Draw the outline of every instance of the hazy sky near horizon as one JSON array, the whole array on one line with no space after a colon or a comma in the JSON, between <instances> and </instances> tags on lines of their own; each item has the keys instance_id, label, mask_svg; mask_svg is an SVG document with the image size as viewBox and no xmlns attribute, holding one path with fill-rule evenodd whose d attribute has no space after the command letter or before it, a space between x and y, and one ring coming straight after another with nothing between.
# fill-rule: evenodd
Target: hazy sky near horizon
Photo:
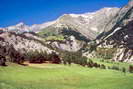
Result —
<instances>
[{"instance_id":1,"label":"hazy sky near horizon","mask_svg":"<svg viewBox=\"0 0 133 89\"><path fill-rule=\"evenodd\" d=\"M106 7L121 7L127 4L128 0L0 0L0 27L5 27L10 25L14 25L20 22L24 22L24 23L29 25L36 24L40 24L44 22L51 21L56 19L63 14L67 14L72 13L79 14L88 12L92 12L100 9Z\"/></svg>"}]
</instances>

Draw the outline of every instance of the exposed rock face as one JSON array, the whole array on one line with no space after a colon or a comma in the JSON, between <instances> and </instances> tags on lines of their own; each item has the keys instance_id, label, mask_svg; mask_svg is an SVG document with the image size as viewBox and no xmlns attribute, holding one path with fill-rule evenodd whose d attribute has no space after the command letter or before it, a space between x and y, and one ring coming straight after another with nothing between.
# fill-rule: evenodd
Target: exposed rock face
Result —
<instances>
[{"instance_id":1,"label":"exposed rock face","mask_svg":"<svg viewBox=\"0 0 133 89\"><path fill-rule=\"evenodd\" d=\"M12 26L8 26L10 27L5 28L5 30L15 32L17 33L28 32L30 31L30 26L26 25L22 22L19 23L19 24Z\"/></svg>"},{"instance_id":2,"label":"exposed rock face","mask_svg":"<svg viewBox=\"0 0 133 89\"><path fill-rule=\"evenodd\" d=\"M60 42L59 41L55 41L50 43L51 46L59 49L64 51L75 52L79 50L83 47L83 43L77 41L74 36L70 36L69 38L64 41Z\"/></svg>"},{"instance_id":3,"label":"exposed rock face","mask_svg":"<svg viewBox=\"0 0 133 89\"><path fill-rule=\"evenodd\" d=\"M122 31L119 31L114 34L115 38L115 39L117 42L116 41L118 48L118 49L115 55L114 60L118 61L116 60L127 62L132 62L133 64L133 39L132 41L133 37L133 20L127 24L123 29L120 30Z\"/></svg>"},{"instance_id":4,"label":"exposed rock face","mask_svg":"<svg viewBox=\"0 0 133 89\"><path fill-rule=\"evenodd\" d=\"M133 7L133 1L131 0L127 5L120 9L120 10L113 19L109 22L108 23L105 27L104 31L102 35L103 36L99 38L101 39L105 39L109 37L110 35L114 33L118 30L121 30L119 29L128 23L125 23L131 20L132 20L133 16L133 9L132 11Z\"/></svg>"},{"instance_id":5,"label":"exposed rock face","mask_svg":"<svg viewBox=\"0 0 133 89\"><path fill-rule=\"evenodd\" d=\"M104 28L106 24L107 23L116 15L119 10L119 8L104 8L100 10L95 12L82 14L65 14L61 16L56 20L54 21L48 22L41 24L37 24L30 26L26 25L23 23L22 22L16 25L7 27L8 28L4 28L6 29L4 30L11 31L19 33L32 31L34 32L38 32L47 30L52 32L53 31L58 34L59 33L64 32L62 31L66 30L71 33L73 36L76 32L78 36L79 35L80 35L79 37L83 36L85 38L89 40L92 40L96 38L96 36L102 32L103 32ZM75 33L73 35L72 33L72 32Z\"/></svg>"},{"instance_id":6,"label":"exposed rock face","mask_svg":"<svg viewBox=\"0 0 133 89\"><path fill-rule=\"evenodd\" d=\"M37 40L37 37L39 40L39 37L35 36L34 34L33 38L31 33L31 36L27 37L27 36L23 34L18 34L20 35L13 33L7 32L3 32L5 33L0 34L0 36L3 40L4 38L4 41L8 43L9 45L13 45L13 47L14 47L16 51L18 51L22 53L33 51L37 51L36 50L40 52L42 51L46 52L45 51L49 54L55 51L53 50L52 50L45 45L42 41Z\"/></svg>"},{"instance_id":7,"label":"exposed rock face","mask_svg":"<svg viewBox=\"0 0 133 89\"><path fill-rule=\"evenodd\" d=\"M43 38L40 37L33 33L28 33L18 34L10 32L4 32L0 34L0 66L5 66L6 61L12 62L20 64L24 64L22 63L26 60L32 62L30 61L34 61L35 64L37 62L42 63L47 60L50 61L52 61L52 63L60 63L61 60L60 59L58 55L58 52L54 51L49 45L49 47L44 43ZM50 55L50 57L47 56ZM26 58L28 59L25 59ZM50 59L47 59L48 58Z\"/></svg>"},{"instance_id":8,"label":"exposed rock face","mask_svg":"<svg viewBox=\"0 0 133 89\"><path fill-rule=\"evenodd\" d=\"M99 41L100 45L106 44L104 45L109 46L116 47L117 49L117 51L113 59L113 60L117 61L128 62L133 63L133 39L132 41L133 37L133 0L132 0L127 4L129 5L127 5L121 9L114 19L112 19L112 20L106 27L107 30L111 30L109 31L104 33L104 34L100 39L100 43Z\"/></svg>"},{"instance_id":9,"label":"exposed rock face","mask_svg":"<svg viewBox=\"0 0 133 89\"><path fill-rule=\"evenodd\" d=\"M73 52L71 51L75 52L79 50L83 47L84 42L79 42L81 41L76 40L74 36L71 36L64 40L65 41L59 41L55 40L51 41L53 40L49 41L45 41L44 38L39 37L37 36L33 33L34 34L29 33L25 33L23 34L27 37L33 38L42 42L46 42L45 43L53 48L55 48L59 49L63 51L68 51Z\"/></svg>"},{"instance_id":10,"label":"exposed rock face","mask_svg":"<svg viewBox=\"0 0 133 89\"><path fill-rule=\"evenodd\" d=\"M93 13L77 14L65 14L57 19L54 24L52 24L47 27L43 29L43 31L47 30L51 31L51 29L54 29L55 32L59 33L65 30L66 30L72 33L72 32L76 33L76 32L90 40L91 40L95 39L98 34L102 32L103 32L104 28L106 24L107 23L116 15L119 10L119 8L104 8L98 11Z\"/></svg>"}]
</instances>

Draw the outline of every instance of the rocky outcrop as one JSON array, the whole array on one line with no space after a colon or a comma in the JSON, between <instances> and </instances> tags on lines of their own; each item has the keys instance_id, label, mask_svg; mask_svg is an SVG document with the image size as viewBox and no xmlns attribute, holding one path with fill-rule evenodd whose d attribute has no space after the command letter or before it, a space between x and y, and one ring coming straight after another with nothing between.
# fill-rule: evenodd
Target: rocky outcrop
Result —
<instances>
[{"instance_id":1,"label":"rocky outcrop","mask_svg":"<svg viewBox=\"0 0 133 89\"><path fill-rule=\"evenodd\" d=\"M22 53L29 52L33 51L33 52L37 50L37 51L41 52L42 51L47 52L49 54L53 52L55 52L55 51L49 48L45 45L46 44L42 42L44 41L36 40L40 38L34 35L34 36L33 38L33 34L32 34L28 36L23 34L18 34L9 32L5 32L1 34L0 33L0 37L6 42L10 45L14 45L12 46L14 47L16 51L18 51ZM26 33L29 34L31 33Z\"/></svg>"},{"instance_id":2,"label":"rocky outcrop","mask_svg":"<svg viewBox=\"0 0 133 89\"><path fill-rule=\"evenodd\" d=\"M96 39L100 42L97 43L101 45L100 46L104 45L105 48L105 46L108 47L117 48L117 52L114 55L114 56L113 60L118 61L124 62L128 62L133 63L133 40L132 42L133 36L133 0L131 0L125 7L121 8L121 9L114 19L112 19L112 21L106 26L105 30L106 30L102 35L100 38L100 40Z\"/></svg>"},{"instance_id":3,"label":"rocky outcrop","mask_svg":"<svg viewBox=\"0 0 133 89\"><path fill-rule=\"evenodd\" d=\"M49 47L44 43L46 42L42 40L44 39L38 36L34 33L28 33L18 34L10 32L4 32L0 34L0 65L3 66L5 65L6 61L11 62L17 63L19 64L23 64L24 61L27 61L35 63L42 63L46 61L49 61L53 63L60 63L61 61L59 57L58 52L57 52Z\"/></svg>"},{"instance_id":4,"label":"rocky outcrop","mask_svg":"<svg viewBox=\"0 0 133 89\"><path fill-rule=\"evenodd\" d=\"M101 41L101 39L105 40L106 39L118 30L120 30L120 28L127 24L128 21L132 20L133 16L133 1L131 0L127 5L120 9L118 13L116 15L112 20L108 22L108 25L107 23L104 29L104 32L100 35L96 38L100 38ZM101 36L103 37L100 37Z\"/></svg>"},{"instance_id":5,"label":"rocky outcrop","mask_svg":"<svg viewBox=\"0 0 133 89\"><path fill-rule=\"evenodd\" d=\"M130 22L123 28L119 31L114 34L116 44L114 44L118 46L118 47L117 51L113 59L113 60L117 61L118 59L118 61L131 62L133 63L133 39L132 41L133 37L133 20Z\"/></svg>"},{"instance_id":6,"label":"rocky outcrop","mask_svg":"<svg viewBox=\"0 0 133 89\"><path fill-rule=\"evenodd\" d=\"M95 12L91 12L82 14L65 14L61 16L56 20L54 21L48 22L41 24L37 24L30 26L27 25L22 22L16 25L12 26L10 26L5 28L4 27L5 31L9 31L18 33L29 32L31 31L36 32L48 32L52 33L53 32L57 34L61 33L67 30L71 36L72 35L76 36L73 34L77 33L76 34L79 38L82 37L80 38L85 38L85 42L87 38L89 41L90 40L94 40L97 36L98 35L102 32L103 32L104 28L106 24L107 23L116 15L119 9L120 8L104 8L102 9L101 9Z\"/></svg>"},{"instance_id":7,"label":"rocky outcrop","mask_svg":"<svg viewBox=\"0 0 133 89\"><path fill-rule=\"evenodd\" d=\"M91 13L79 14L65 14L57 19L54 23L54 24L49 25L49 26L44 28L44 29L41 30L44 31L53 31L58 34L59 33L63 32L64 30L69 32L69 34L73 35L75 35L71 33L73 32L74 33L79 33L76 35L82 35L82 37L84 37L89 40L94 40L99 33L100 35L101 31L102 33L106 24L107 23L116 15L119 10L119 8L104 8L96 12Z\"/></svg>"},{"instance_id":8,"label":"rocky outcrop","mask_svg":"<svg viewBox=\"0 0 133 89\"><path fill-rule=\"evenodd\" d=\"M74 36L70 36L70 37L63 41L56 41L46 42L54 48L56 48L63 51L75 52L80 50L83 46L84 43L76 40Z\"/></svg>"},{"instance_id":9,"label":"rocky outcrop","mask_svg":"<svg viewBox=\"0 0 133 89\"><path fill-rule=\"evenodd\" d=\"M7 31L19 33L28 32L30 31L30 26L26 25L22 22L19 23L19 24L12 26L10 26L4 29Z\"/></svg>"}]
</instances>

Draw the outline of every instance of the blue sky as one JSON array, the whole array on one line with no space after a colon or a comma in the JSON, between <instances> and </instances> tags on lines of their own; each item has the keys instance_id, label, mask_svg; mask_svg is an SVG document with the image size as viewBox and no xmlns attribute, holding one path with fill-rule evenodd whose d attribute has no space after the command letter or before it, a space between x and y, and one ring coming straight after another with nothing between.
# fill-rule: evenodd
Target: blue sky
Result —
<instances>
[{"instance_id":1,"label":"blue sky","mask_svg":"<svg viewBox=\"0 0 133 89\"><path fill-rule=\"evenodd\" d=\"M36 24L41 24L41 23L57 19L57 18L63 14L74 13L80 14L81 13L92 12L100 9L104 7L121 7L127 4L128 0L0 0L0 27L5 27L10 25L14 25L20 22L23 22L29 25Z\"/></svg>"}]
</instances>

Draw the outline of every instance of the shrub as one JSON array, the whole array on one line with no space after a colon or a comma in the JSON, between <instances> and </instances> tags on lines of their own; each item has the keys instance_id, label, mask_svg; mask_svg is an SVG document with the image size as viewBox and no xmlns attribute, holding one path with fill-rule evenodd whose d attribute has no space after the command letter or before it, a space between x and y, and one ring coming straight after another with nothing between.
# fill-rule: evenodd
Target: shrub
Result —
<instances>
[{"instance_id":1,"label":"shrub","mask_svg":"<svg viewBox=\"0 0 133 89\"><path fill-rule=\"evenodd\" d=\"M0 55L0 66L6 66L6 58L4 56Z\"/></svg>"},{"instance_id":2,"label":"shrub","mask_svg":"<svg viewBox=\"0 0 133 89\"><path fill-rule=\"evenodd\" d=\"M61 63L61 60L58 55L54 52L52 52L49 56L48 61L51 61L52 63L59 64Z\"/></svg>"},{"instance_id":3,"label":"shrub","mask_svg":"<svg viewBox=\"0 0 133 89\"><path fill-rule=\"evenodd\" d=\"M103 58L101 61L100 59L100 62L104 62Z\"/></svg>"},{"instance_id":4,"label":"shrub","mask_svg":"<svg viewBox=\"0 0 133 89\"><path fill-rule=\"evenodd\" d=\"M87 58L83 56L82 58L81 56L80 65L85 66L87 65Z\"/></svg>"},{"instance_id":5,"label":"shrub","mask_svg":"<svg viewBox=\"0 0 133 89\"><path fill-rule=\"evenodd\" d=\"M133 65L130 65L129 68L128 68L130 73L133 73Z\"/></svg>"},{"instance_id":6,"label":"shrub","mask_svg":"<svg viewBox=\"0 0 133 89\"><path fill-rule=\"evenodd\" d=\"M92 68L93 68L93 64L89 62L87 63L87 67Z\"/></svg>"},{"instance_id":7,"label":"shrub","mask_svg":"<svg viewBox=\"0 0 133 89\"><path fill-rule=\"evenodd\" d=\"M42 63L46 60L43 55L46 55L37 51L32 51L27 53L26 54L27 58L30 63Z\"/></svg>"},{"instance_id":8,"label":"shrub","mask_svg":"<svg viewBox=\"0 0 133 89\"><path fill-rule=\"evenodd\" d=\"M100 66L96 63L95 63L92 65L96 68L98 68Z\"/></svg>"},{"instance_id":9,"label":"shrub","mask_svg":"<svg viewBox=\"0 0 133 89\"><path fill-rule=\"evenodd\" d=\"M102 69L106 69L106 66L102 64L103 65L100 65L101 70Z\"/></svg>"},{"instance_id":10,"label":"shrub","mask_svg":"<svg viewBox=\"0 0 133 89\"><path fill-rule=\"evenodd\" d=\"M124 66L122 69L123 74L124 73L126 73L126 68Z\"/></svg>"},{"instance_id":11,"label":"shrub","mask_svg":"<svg viewBox=\"0 0 133 89\"><path fill-rule=\"evenodd\" d=\"M110 65L109 67L108 65L108 69L111 69Z\"/></svg>"},{"instance_id":12,"label":"shrub","mask_svg":"<svg viewBox=\"0 0 133 89\"><path fill-rule=\"evenodd\" d=\"M63 64L66 65L68 63L65 61L63 61Z\"/></svg>"},{"instance_id":13,"label":"shrub","mask_svg":"<svg viewBox=\"0 0 133 89\"><path fill-rule=\"evenodd\" d=\"M110 69L116 70L120 70L118 66L112 66L112 68Z\"/></svg>"}]
</instances>

